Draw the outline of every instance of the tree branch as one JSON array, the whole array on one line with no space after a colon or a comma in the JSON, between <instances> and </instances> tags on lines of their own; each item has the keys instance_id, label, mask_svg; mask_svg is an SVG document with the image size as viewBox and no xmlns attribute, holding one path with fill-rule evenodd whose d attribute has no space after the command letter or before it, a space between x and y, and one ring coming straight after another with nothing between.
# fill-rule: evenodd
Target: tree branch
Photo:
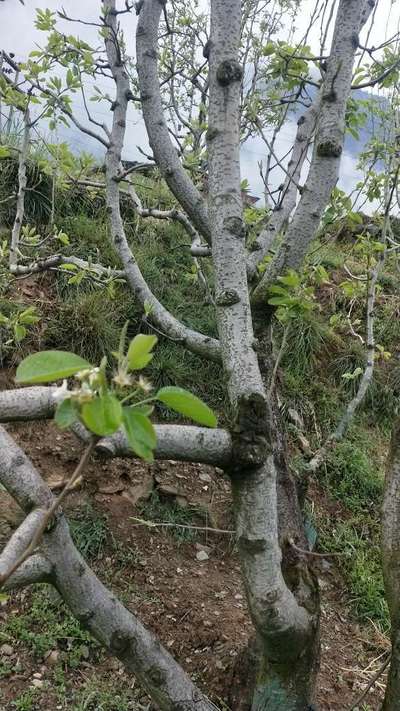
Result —
<instances>
[{"instance_id":1,"label":"tree branch","mask_svg":"<svg viewBox=\"0 0 400 711\"><path fill-rule=\"evenodd\" d=\"M148 318L165 334L194 352L216 361L220 361L220 349L218 341L190 329L184 325L168 312L150 290L135 260L127 240L120 210L120 198L118 181L121 162L121 156L125 133L127 104L129 95L129 79L121 57L121 52L117 45L116 19L114 15L107 14L105 19L108 35L105 42L107 54L116 87L116 97L110 144L106 154L106 197L112 237L116 248L123 264L128 282L142 307L145 312L150 311Z\"/></svg>"},{"instance_id":2,"label":"tree branch","mask_svg":"<svg viewBox=\"0 0 400 711\"><path fill-rule=\"evenodd\" d=\"M149 142L157 164L170 189L190 218L191 222L204 238L210 244L210 229L206 205L201 195L184 169L170 138L167 124L164 115L161 97L157 63L158 55L158 28L163 5L159 0L144 0L141 7L136 34L137 66L143 116L149 138Z\"/></svg>"},{"instance_id":3,"label":"tree branch","mask_svg":"<svg viewBox=\"0 0 400 711\"><path fill-rule=\"evenodd\" d=\"M217 428L213 429L183 425L171 425L155 424L157 443L154 454L156 459L172 459L203 463L221 467L227 466L230 462L232 457L232 443L230 434L225 430ZM0 392L0 423L52 418L58 403L67 393L64 389L53 386L36 386ZM97 443L95 451L110 457L132 457L136 456L129 446L124 433L120 431L112 436L102 439ZM82 439L79 431L77 436ZM83 440L87 441L86 435Z\"/></svg>"},{"instance_id":4,"label":"tree branch","mask_svg":"<svg viewBox=\"0 0 400 711\"><path fill-rule=\"evenodd\" d=\"M337 181L344 139L346 107L351 85L354 58L358 45L355 41L373 8L373 2L369 0L340 0L335 25L328 65L321 91L321 102L315 135L313 155L308 175L298 205L281 246L252 294L253 303L260 303L265 300L269 287L276 279L279 274L283 274L289 268L297 270L302 263L310 243L315 236L323 213L329 201L331 193Z\"/></svg>"},{"instance_id":5,"label":"tree branch","mask_svg":"<svg viewBox=\"0 0 400 711\"><path fill-rule=\"evenodd\" d=\"M157 707L162 711L175 711L179 707L189 711L218 711L217 707L205 697L171 656L142 624L116 598L98 579L77 551L71 539L65 519L59 514L52 529L44 534L41 546L46 564L42 556L32 556L14 575L13 581L18 586L36 579L49 581L53 583L74 615L109 652L121 660L129 672L134 673ZM3 428L0 428L0 481L29 514L30 507L41 507L44 501L51 507L55 499L25 455ZM11 578L7 583L10 589L12 582Z\"/></svg>"}]
</instances>

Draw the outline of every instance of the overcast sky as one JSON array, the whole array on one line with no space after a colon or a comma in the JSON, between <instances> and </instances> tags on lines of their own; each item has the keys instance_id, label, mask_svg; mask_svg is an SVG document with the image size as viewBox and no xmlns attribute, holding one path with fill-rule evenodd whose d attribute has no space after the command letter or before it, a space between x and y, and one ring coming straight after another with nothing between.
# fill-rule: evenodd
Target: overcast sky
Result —
<instances>
[{"instance_id":1,"label":"overcast sky","mask_svg":"<svg viewBox=\"0 0 400 711\"><path fill-rule=\"evenodd\" d=\"M36 8L56 10L63 6L69 15L84 20L94 20L98 14L100 2L96 0L25 0L25 6L17 0L1 0L0 5L0 47L9 52L14 52L17 60L24 60L37 43L43 42L44 35L34 27L35 12ZM400 11L399 0L378 0L378 8L374 25L368 44L377 46L398 29ZM253 192L258 195L262 195L262 184L258 174L257 162L265 158L265 147L261 140L253 139L247 143L242 152L242 175L249 179ZM128 117L128 125L125 156L133 159L141 157L135 146L139 145L144 149L148 148L144 127L140 116L131 108ZM357 158L346 149L343 156L340 182L342 187L348 191L358 178L355 168ZM295 21L294 37L298 40L304 35L316 0L301 0L301 9ZM121 16L121 22L124 30L128 51L134 55L134 37L136 18L134 14ZM97 146L85 137L74 127L68 132L68 140L78 150L85 148L96 152ZM278 148L284 153L290 148L296 129L294 122L288 122L284 129ZM79 33L82 38L95 44L96 29L77 24L73 30L70 23L66 23L69 32ZM107 120L109 116L108 105L95 104L90 107L98 120ZM318 54L320 29L317 24L310 32L309 41L314 51ZM79 118L85 119L84 106L76 98L75 109ZM123 0L119 0L119 7L125 6ZM96 81L97 85L101 86L101 81ZM277 176L278 183L282 176Z\"/></svg>"}]
</instances>

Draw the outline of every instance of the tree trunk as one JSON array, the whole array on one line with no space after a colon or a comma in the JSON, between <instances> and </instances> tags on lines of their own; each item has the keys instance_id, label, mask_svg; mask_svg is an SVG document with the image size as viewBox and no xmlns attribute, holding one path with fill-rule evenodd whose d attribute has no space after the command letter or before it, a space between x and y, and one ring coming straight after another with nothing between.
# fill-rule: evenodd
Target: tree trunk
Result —
<instances>
[{"instance_id":1,"label":"tree trunk","mask_svg":"<svg viewBox=\"0 0 400 711\"><path fill-rule=\"evenodd\" d=\"M400 707L400 419L398 419L393 429L391 444L386 473L382 521L383 545L383 566L386 597L390 613L392 628L391 638L392 642L392 655L383 709L385 711L398 711Z\"/></svg>"},{"instance_id":2,"label":"tree trunk","mask_svg":"<svg viewBox=\"0 0 400 711\"><path fill-rule=\"evenodd\" d=\"M400 625L398 620L391 634L392 648L391 661L390 666L382 711L399 711L400 707Z\"/></svg>"}]
</instances>

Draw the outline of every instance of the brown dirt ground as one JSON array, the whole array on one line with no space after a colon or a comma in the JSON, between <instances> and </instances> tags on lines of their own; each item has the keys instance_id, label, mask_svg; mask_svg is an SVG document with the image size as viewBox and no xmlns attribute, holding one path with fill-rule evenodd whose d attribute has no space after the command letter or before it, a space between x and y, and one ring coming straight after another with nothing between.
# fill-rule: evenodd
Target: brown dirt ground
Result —
<instances>
[{"instance_id":1,"label":"brown dirt ground","mask_svg":"<svg viewBox=\"0 0 400 711\"><path fill-rule=\"evenodd\" d=\"M161 499L167 502L177 498L181 506L194 509L194 524L228 529L232 528L229 485L219 470L199 465L178 463L172 461L148 465L140 461L94 459L88 467L82 487L71 495L67 507L69 513L79 511L89 499L98 511L107 517L110 530L121 549L135 551L134 562L122 563L115 555L115 547L106 549L101 559L93 565L97 572L124 599L124 603L155 633L199 685L205 689L217 703L227 702L231 677L236 658L246 644L251 630L241 579L238 560L231 535L198 532L196 545L193 541L177 543L170 530L139 525L132 517L144 518L140 503L132 504L139 487L144 480L158 488ZM322 644L318 699L318 708L322 711L346 711L382 663L381 655L388 649L388 641L371 627L362 628L352 619L344 584L334 566L326 564L320 580L322 592ZM72 471L79 457L79 447L72 435L58 432L52 423L15 424L10 430L46 480L52 482ZM41 672L45 680L50 671L42 659L36 659L19 641L11 661L18 659L17 671L0 681L1 692L0 711L11 711L13 699L30 684L34 673ZM116 673L128 684L132 684L117 662L104 656L99 662L92 656L76 670L66 670L67 677L78 687L92 674L109 679ZM11 506L7 494L0 492L0 538L18 518L17 506ZM10 596L10 600L0 608L0 622L29 606L29 591ZM38 708L51 711L57 708L57 702L50 688L41 693ZM370 709L378 710L382 697L381 687L375 686L366 699ZM199 543L208 546L209 558L201 563L196 557Z\"/></svg>"}]
</instances>

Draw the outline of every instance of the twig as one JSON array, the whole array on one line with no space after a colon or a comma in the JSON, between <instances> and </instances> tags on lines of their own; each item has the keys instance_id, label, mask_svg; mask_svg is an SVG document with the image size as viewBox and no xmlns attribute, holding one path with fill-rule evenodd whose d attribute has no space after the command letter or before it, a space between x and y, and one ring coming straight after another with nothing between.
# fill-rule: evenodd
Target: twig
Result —
<instances>
[{"instance_id":1,"label":"twig","mask_svg":"<svg viewBox=\"0 0 400 711\"><path fill-rule=\"evenodd\" d=\"M297 546L294 542L292 538L289 538L288 541L289 545L297 552L300 554L314 557L318 558L337 557L341 557L349 555L345 552L320 553L303 549Z\"/></svg>"},{"instance_id":2,"label":"twig","mask_svg":"<svg viewBox=\"0 0 400 711\"><path fill-rule=\"evenodd\" d=\"M76 468L70 478L67 482L63 490L48 510L41 524L34 535L31 542L23 554L17 560L7 572L0 576L0 589L4 584L16 571L34 551L39 543L42 536L49 522L68 494L74 487L74 485L80 476L96 444L96 439L92 439L84 451L82 456Z\"/></svg>"},{"instance_id":3,"label":"twig","mask_svg":"<svg viewBox=\"0 0 400 711\"><path fill-rule=\"evenodd\" d=\"M268 395L270 398L274 390L276 379L277 372L282 358L286 347L289 329L289 324L287 324L284 330L281 344L280 349L275 362L271 378L270 386L268 391Z\"/></svg>"},{"instance_id":4,"label":"twig","mask_svg":"<svg viewBox=\"0 0 400 711\"><path fill-rule=\"evenodd\" d=\"M156 522L150 521L135 517L130 517L131 520L139 522L134 525L141 525L146 526L150 528L155 527L172 527L191 530L204 531L213 533L234 535L236 531L215 528L196 526L187 525L174 523L170 522Z\"/></svg>"},{"instance_id":5,"label":"twig","mask_svg":"<svg viewBox=\"0 0 400 711\"><path fill-rule=\"evenodd\" d=\"M391 654L389 653L387 658L385 661L374 675L363 692L351 706L346 711L353 711L358 708L360 704L365 698L372 687L383 673L389 664L391 659Z\"/></svg>"}]
</instances>

